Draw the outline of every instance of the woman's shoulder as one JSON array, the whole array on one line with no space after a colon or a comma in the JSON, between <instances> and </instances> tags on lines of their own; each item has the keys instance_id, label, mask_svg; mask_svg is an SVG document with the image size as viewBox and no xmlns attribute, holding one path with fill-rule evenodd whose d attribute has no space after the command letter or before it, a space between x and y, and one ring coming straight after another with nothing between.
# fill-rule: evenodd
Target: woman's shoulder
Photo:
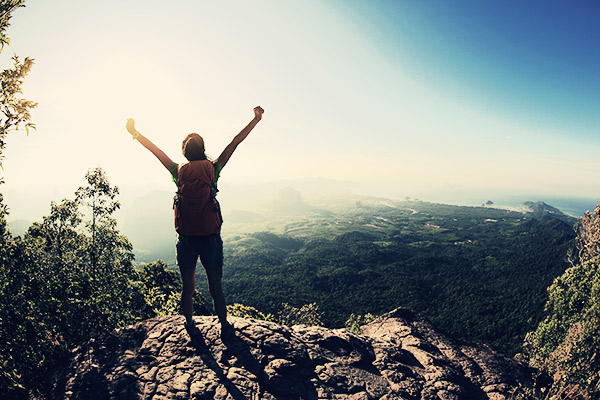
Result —
<instances>
[{"instance_id":1,"label":"woman's shoulder","mask_svg":"<svg viewBox=\"0 0 600 400\"><path fill-rule=\"evenodd\" d=\"M198 160L196 161L187 161L183 163L178 165L175 163L172 163L176 166L174 168L180 172L184 170L187 171L196 171L214 169L216 176L220 172L221 166L218 161L206 160Z\"/></svg>"}]
</instances>

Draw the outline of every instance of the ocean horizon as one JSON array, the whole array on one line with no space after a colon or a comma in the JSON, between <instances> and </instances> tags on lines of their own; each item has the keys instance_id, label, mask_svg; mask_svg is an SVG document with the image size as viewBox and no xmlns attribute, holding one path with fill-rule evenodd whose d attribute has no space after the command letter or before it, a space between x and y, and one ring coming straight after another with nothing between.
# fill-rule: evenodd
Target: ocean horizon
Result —
<instances>
[{"instance_id":1,"label":"ocean horizon","mask_svg":"<svg viewBox=\"0 0 600 400\"><path fill-rule=\"evenodd\" d=\"M529 201L536 202L541 201L560 210L566 214L576 218L582 217L586 211L592 212L600 202L600 198L582 197L575 197L543 195L512 195L508 196L504 195L487 197L475 196L463 196L465 197L437 195L438 196L424 197L420 200L440 203L467 206L480 206L485 204L488 200L494 203L489 207L510 208L520 209L523 203Z\"/></svg>"}]
</instances>

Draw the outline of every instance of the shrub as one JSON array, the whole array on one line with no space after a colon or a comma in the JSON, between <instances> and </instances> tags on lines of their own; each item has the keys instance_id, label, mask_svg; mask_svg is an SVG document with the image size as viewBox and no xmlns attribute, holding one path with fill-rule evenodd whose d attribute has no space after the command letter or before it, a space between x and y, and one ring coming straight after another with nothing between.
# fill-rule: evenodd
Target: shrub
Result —
<instances>
[{"instance_id":1,"label":"shrub","mask_svg":"<svg viewBox=\"0 0 600 400\"><path fill-rule=\"evenodd\" d=\"M368 313L363 315L359 315L352 313L348 319L345 324L346 329L356 334L360 334L362 327L374 321L378 316Z\"/></svg>"},{"instance_id":2,"label":"shrub","mask_svg":"<svg viewBox=\"0 0 600 400\"><path fill-rule=\"evenodd\" d=\"M282 310L278 312L278 322L283 325L291 326L300 324L309 325L322 325L322 319L323 313L319 309L316 303L306 304L299 308L291 306L287 303L282 303Z\"/></svg>"},{"instance_id":3,"label":"shrub","mask_svg":"<svg viewBox=\"0 0 600 400\"><path fill-rule=\"evenodd\" d=\"M524 354L531 365L549 373L555 379L550 395L564 396L567 394L573 398L577 396L596 396L600 391L600 292L600 204L593 213L587 213L576 224L578 252L572 266L561 276L557 278L548 289L549 298L545 307L546 316L537 329L527 335L524 345Z\"/></svg>"},{"instance_id":4,"label":"shrub","mask_svg":"<svg viewBox=\"0 0 600 400\"><path fill-rule=\"evenodd\" d=\"M235 303L227 306L227 310L230 315L235 317L256 319L270 321L275 323L275 319L272 314L265 314L259 311L255 308L251 306L247 306L239 303Z\"/></svg>"}]
</instances>

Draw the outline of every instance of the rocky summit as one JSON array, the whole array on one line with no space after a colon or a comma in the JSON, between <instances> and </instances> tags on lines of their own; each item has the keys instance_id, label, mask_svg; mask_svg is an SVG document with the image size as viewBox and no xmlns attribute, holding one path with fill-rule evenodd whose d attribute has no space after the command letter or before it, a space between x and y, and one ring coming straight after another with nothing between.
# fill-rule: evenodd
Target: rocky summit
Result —
<instances>
[{"instance_id":1,"label":"rocky summit","mask_svg":"<svg viewBox=\"0 0 600 400\"><path fill-rule=\"evenodd\" d=\"M468 344L448 337L437 331L427 320L406 309L397 309L364 326L359 336L346 330L300 325L289 327L265 321L230 317L236 334L225 340L220 339L220 326L215 317L196 317L197 331L190 336L183 326L183 316L157 317L110 333L74 350L71 359L53 378L50 398L63 399L265 399L498 399L527 398L532 391L534 371L515 360L502 355L483 345Z\"/></svg>"}]
</instances>

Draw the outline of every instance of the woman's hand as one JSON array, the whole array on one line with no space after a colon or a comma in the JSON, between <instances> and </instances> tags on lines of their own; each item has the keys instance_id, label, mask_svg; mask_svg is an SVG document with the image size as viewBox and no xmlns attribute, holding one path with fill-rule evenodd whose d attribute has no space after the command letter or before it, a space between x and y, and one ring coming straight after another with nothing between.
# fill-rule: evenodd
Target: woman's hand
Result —
<instances>
[{"instance_id":1,"label":"woman's hand","mask_svg":"<svg viewBox=\"0 0 600 400\"><path fill-rule=\"evenodd\" d=\"M262 107L258 106L253 109L255 117L255 119L260 120L261 120L262 116L263 112L264 114L264 110Z\"/></svg>"},{"instance_id":2,"label":"woman's hand","mask_svg":"<svg viewBox=\"0 0 600 400\"><path fill-rule=\"evenodd\" d=\"M135 124L134 119L130 118L127 120L126 127L126 128L128 131L132 136L134 140L139 136L139 132L135 129Z\"/></svg>"},{"instance_id":3,"label":"woman's hand","mask_svg":"<svg viewBox=\"0 0 600 400\"><path fill-rule=\"evenodd\" d=\"M135 133L136 133L135 127L135 123L134 119L130 118L127 119L126 128L129 133L133 135Z\"/></svg>"}]
</instances>

